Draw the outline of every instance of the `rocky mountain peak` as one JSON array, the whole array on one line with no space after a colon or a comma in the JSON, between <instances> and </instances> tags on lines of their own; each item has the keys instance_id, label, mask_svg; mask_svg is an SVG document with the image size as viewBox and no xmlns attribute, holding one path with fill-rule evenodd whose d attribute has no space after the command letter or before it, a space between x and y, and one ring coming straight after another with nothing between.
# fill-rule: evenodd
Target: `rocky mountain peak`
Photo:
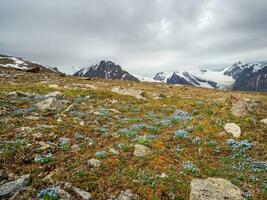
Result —
<instances>
[{"instance_id":1,"label":"rocky mountain peak","mask_svg":"<svg viewBox=\"0 0 267 200\"><path fill-rule=\"evenodd\" d=\"M97 64L86 67L80 70L73 75L75 76L79 76L92 78L95 77L107 79L117 79L122 80L139 81L139 79L135 77L126 71L124 71L120 65L118 65L111 61L107 61L103 60Z\"/></svg>"}]
</instances>

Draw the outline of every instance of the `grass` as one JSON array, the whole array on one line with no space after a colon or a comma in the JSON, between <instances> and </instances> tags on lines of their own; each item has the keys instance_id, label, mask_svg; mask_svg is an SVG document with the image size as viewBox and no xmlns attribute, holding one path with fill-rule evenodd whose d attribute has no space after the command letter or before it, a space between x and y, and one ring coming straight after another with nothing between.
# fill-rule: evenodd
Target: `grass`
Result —
<instances>
[{"instance_id":1,"label":"grass","mask_svg":"<svg viewBox=\"0 0 267 200\"><path fill-rule=\"evenodd\" d=\"M0 170L6 174L14 173L18 175L31 173L33 178L32 187L36 189L35 193L24 199L35 198L36 193L41 189L49 187L52 185L41 180L54 169L59 169L53 176L54 181L66 181L91 193L94 199L107 199L111 196L118 196L122 190L129 189L141 199L188 199L190 191L190 181L194 178L221 177L229 180L241 188L246 188L252 195L251 199L267 199L266 189L267 181L265 177L266 170L253 171L255 166L248 166L242 171L232 167L243 161L259 161L266 162L267 141L265 134L267 129L258 122L266 116L267 100L266 94L222 91L190 87L177 87L164 84L142 83L137 83L96 79L91 81L82 80L74 77L62 77L47 74L47 78L40 74L28 76L20 76L12 81L16 84L12 84L7 80L0 79L0 99L1 107L7 107L6 113L1 116L6 122L0 120ZM4 92L19 91L44 95L50 92L59 91L63 93L63 99L68 101L66 105L76 104L74 111L61 115L62 110L48 111L40 111L33 106L39 101L33 98L25 99L18 99L7 96ZM239 98L245 97L260 100L263 104L261 110L248 117L238 118L230 114L230 106L226 100L231 94ZM242 128L242 134L239 141L246 140L253 144L251 149L245 151L246 160L242 155L237 155L237 150L231 149L226 143L231 135L220 135L226 122L235 122ZM115 86L130 87L142 90L146 92L147 101L138 100L133 97L115 94L110 90ZM144 158L137 158L133 156L134 146L138 143L148 147L153 152ZM178 109L186 112L193 118L190 120L172 119L173 114ZM33 162L36 154L44 156L49 153L53 153L53 159L39 163ZM87 161L92 158L101 160L101 166L97 168L92 168L87 165ZM98 90L71 87L73 83L82 85L89 84L97 86ZM151 97L148 92L156 93L160 91L166 97L156 100ZM40 151L40 141L52 144L50 149ZM70 140L68 144L58 145L58 140L61 136ZM180 137L173 137L173 133L180 130L186 131L187 138L179 133ZM107 153L111 147L119 151L119 155L114 155ZM73 144L79 145L81 149L77 151L70 150ZM36 120L29 120L22 116L36 116L40 118ZM59 88L51 88L48 82L59 85ZM216 99L225 99L224 103L218 103ZM84 137L77 140L77 132ZM64 122L56 122L60 116ZM78 125L82 119L86 125ZM50 128L40 126L49 124ZM114 109L120 112L114 112L108 109ZM168 177L160 177L164 173Z\"/></svg>"}]
</instances>

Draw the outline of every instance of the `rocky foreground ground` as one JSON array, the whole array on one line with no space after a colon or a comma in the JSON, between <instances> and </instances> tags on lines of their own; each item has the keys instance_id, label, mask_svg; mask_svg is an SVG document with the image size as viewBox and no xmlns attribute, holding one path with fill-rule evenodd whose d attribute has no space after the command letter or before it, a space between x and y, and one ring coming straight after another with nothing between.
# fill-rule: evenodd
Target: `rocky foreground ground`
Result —
<instances>
[{"instance_id":1,"label":"rocky foreground ground","mask_svg":"<svg viewBox=\"0 0 267 200\"><path fill-rule=\"evenodd\" d=\"M267 199L267 95L262 93L241 93L153 83L140 83L100 79L86 80L80 78L46 73L28 73L5 69L0 69L0 199L103 199L129 200L134 199L211 199Z\"/></svg>"}]
</instances>

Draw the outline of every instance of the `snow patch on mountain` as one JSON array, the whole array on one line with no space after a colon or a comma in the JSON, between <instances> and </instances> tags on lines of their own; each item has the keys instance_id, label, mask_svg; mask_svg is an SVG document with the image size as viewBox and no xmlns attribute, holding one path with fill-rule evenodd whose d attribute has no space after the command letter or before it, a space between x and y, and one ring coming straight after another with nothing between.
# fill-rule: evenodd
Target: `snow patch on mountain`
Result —
<instances>
[{"instance_id":1,"label":"snow patch on mountain","mask_svg":"<svg viewBox=\"0 0 267 200\"><path fill-rule=\"evenodd\" d=\"M32 67L33 65L38 67L47 69L49 71L55 72L55 73L59 71L55 68L53 68L43 65L42 65L36 62L26 59L10 56L0 55L0 67L11 68L13 68L21 70L28 69Z\"/></svg>"}]
</instances>

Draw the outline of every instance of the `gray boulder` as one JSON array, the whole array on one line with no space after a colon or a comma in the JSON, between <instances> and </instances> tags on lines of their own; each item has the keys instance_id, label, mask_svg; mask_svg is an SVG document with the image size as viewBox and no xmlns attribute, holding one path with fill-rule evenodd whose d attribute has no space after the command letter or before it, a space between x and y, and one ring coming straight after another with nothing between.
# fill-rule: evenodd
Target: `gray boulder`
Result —
<instances>
[{"instance_id":1,"label":"gray boulder","mask_svg":"<svg viewBox=\"0 0 267 200\"><path fill-rule=\"evenodd\" d=\"M131 200L133 196L132 192L130 191L132 190L126 190L125 192L124 190L116 200Z\"/></svg>"},{"instance_id":2,"label":"gray boulder","mask_svg":"<svg viewBox=\"0 0 267 200\"><path fill-rule=\"evenodd\" d=\"M4 198L9 197L15 194L15 193L23 191L25 187L29 185L30 181L30 174L22 176L19 179L9 182L6 183L1 186L0 187L0 199Z\"/></svg>"},{"instance_id":3,"label":"gray boulder","mask_svg":"<svg viewBox=\"0 0 267 200\"><path fill-rule=\"evenodd\" d=\"M56 109L56 105L57 101L56 98L52 97L47 99L46 99L37 103L36 106L37 106L39 110L52 110Z\"/></svg>"},{"instance_id":4,"label":"gray boulder","mask_svg":"<svg viewBox=\"0 0 267 200\"><path fill-rule=\"evenodd\" d=\"M237 187L227 180L220 178L209 178L205 179L193 179L190 184L191 188L190 199L188 200L226 200L224 199L231 200L241 200L243 199L242 195L242 191Z\"/></svg>"},{"instance_id":5,"label":"gray boulder","mask_svg":"<svg viewBox=\"0 0 267 200\"><path fill-rule=\"evenodd\" d=\"M112 90L112 92L114 92L121 95L126 95L135 97L137 99L142 100L146 100L146 98L144 96L144 92L140 90L136 90L131 88L115 87Z\"/></svg>"},{"instance_id":6,"label":"gray boulder","mask_svg":"<svg viewBox=\"0 0 267 200\"><path fill-rule=\"evenodd\" d=\"M236 117L241 117L249 115L254 113L260 105L260 102L246 98L244 98L237 101L238 102L233 103L231 110L232 115Z\"/></svg>"}]
</instances>

